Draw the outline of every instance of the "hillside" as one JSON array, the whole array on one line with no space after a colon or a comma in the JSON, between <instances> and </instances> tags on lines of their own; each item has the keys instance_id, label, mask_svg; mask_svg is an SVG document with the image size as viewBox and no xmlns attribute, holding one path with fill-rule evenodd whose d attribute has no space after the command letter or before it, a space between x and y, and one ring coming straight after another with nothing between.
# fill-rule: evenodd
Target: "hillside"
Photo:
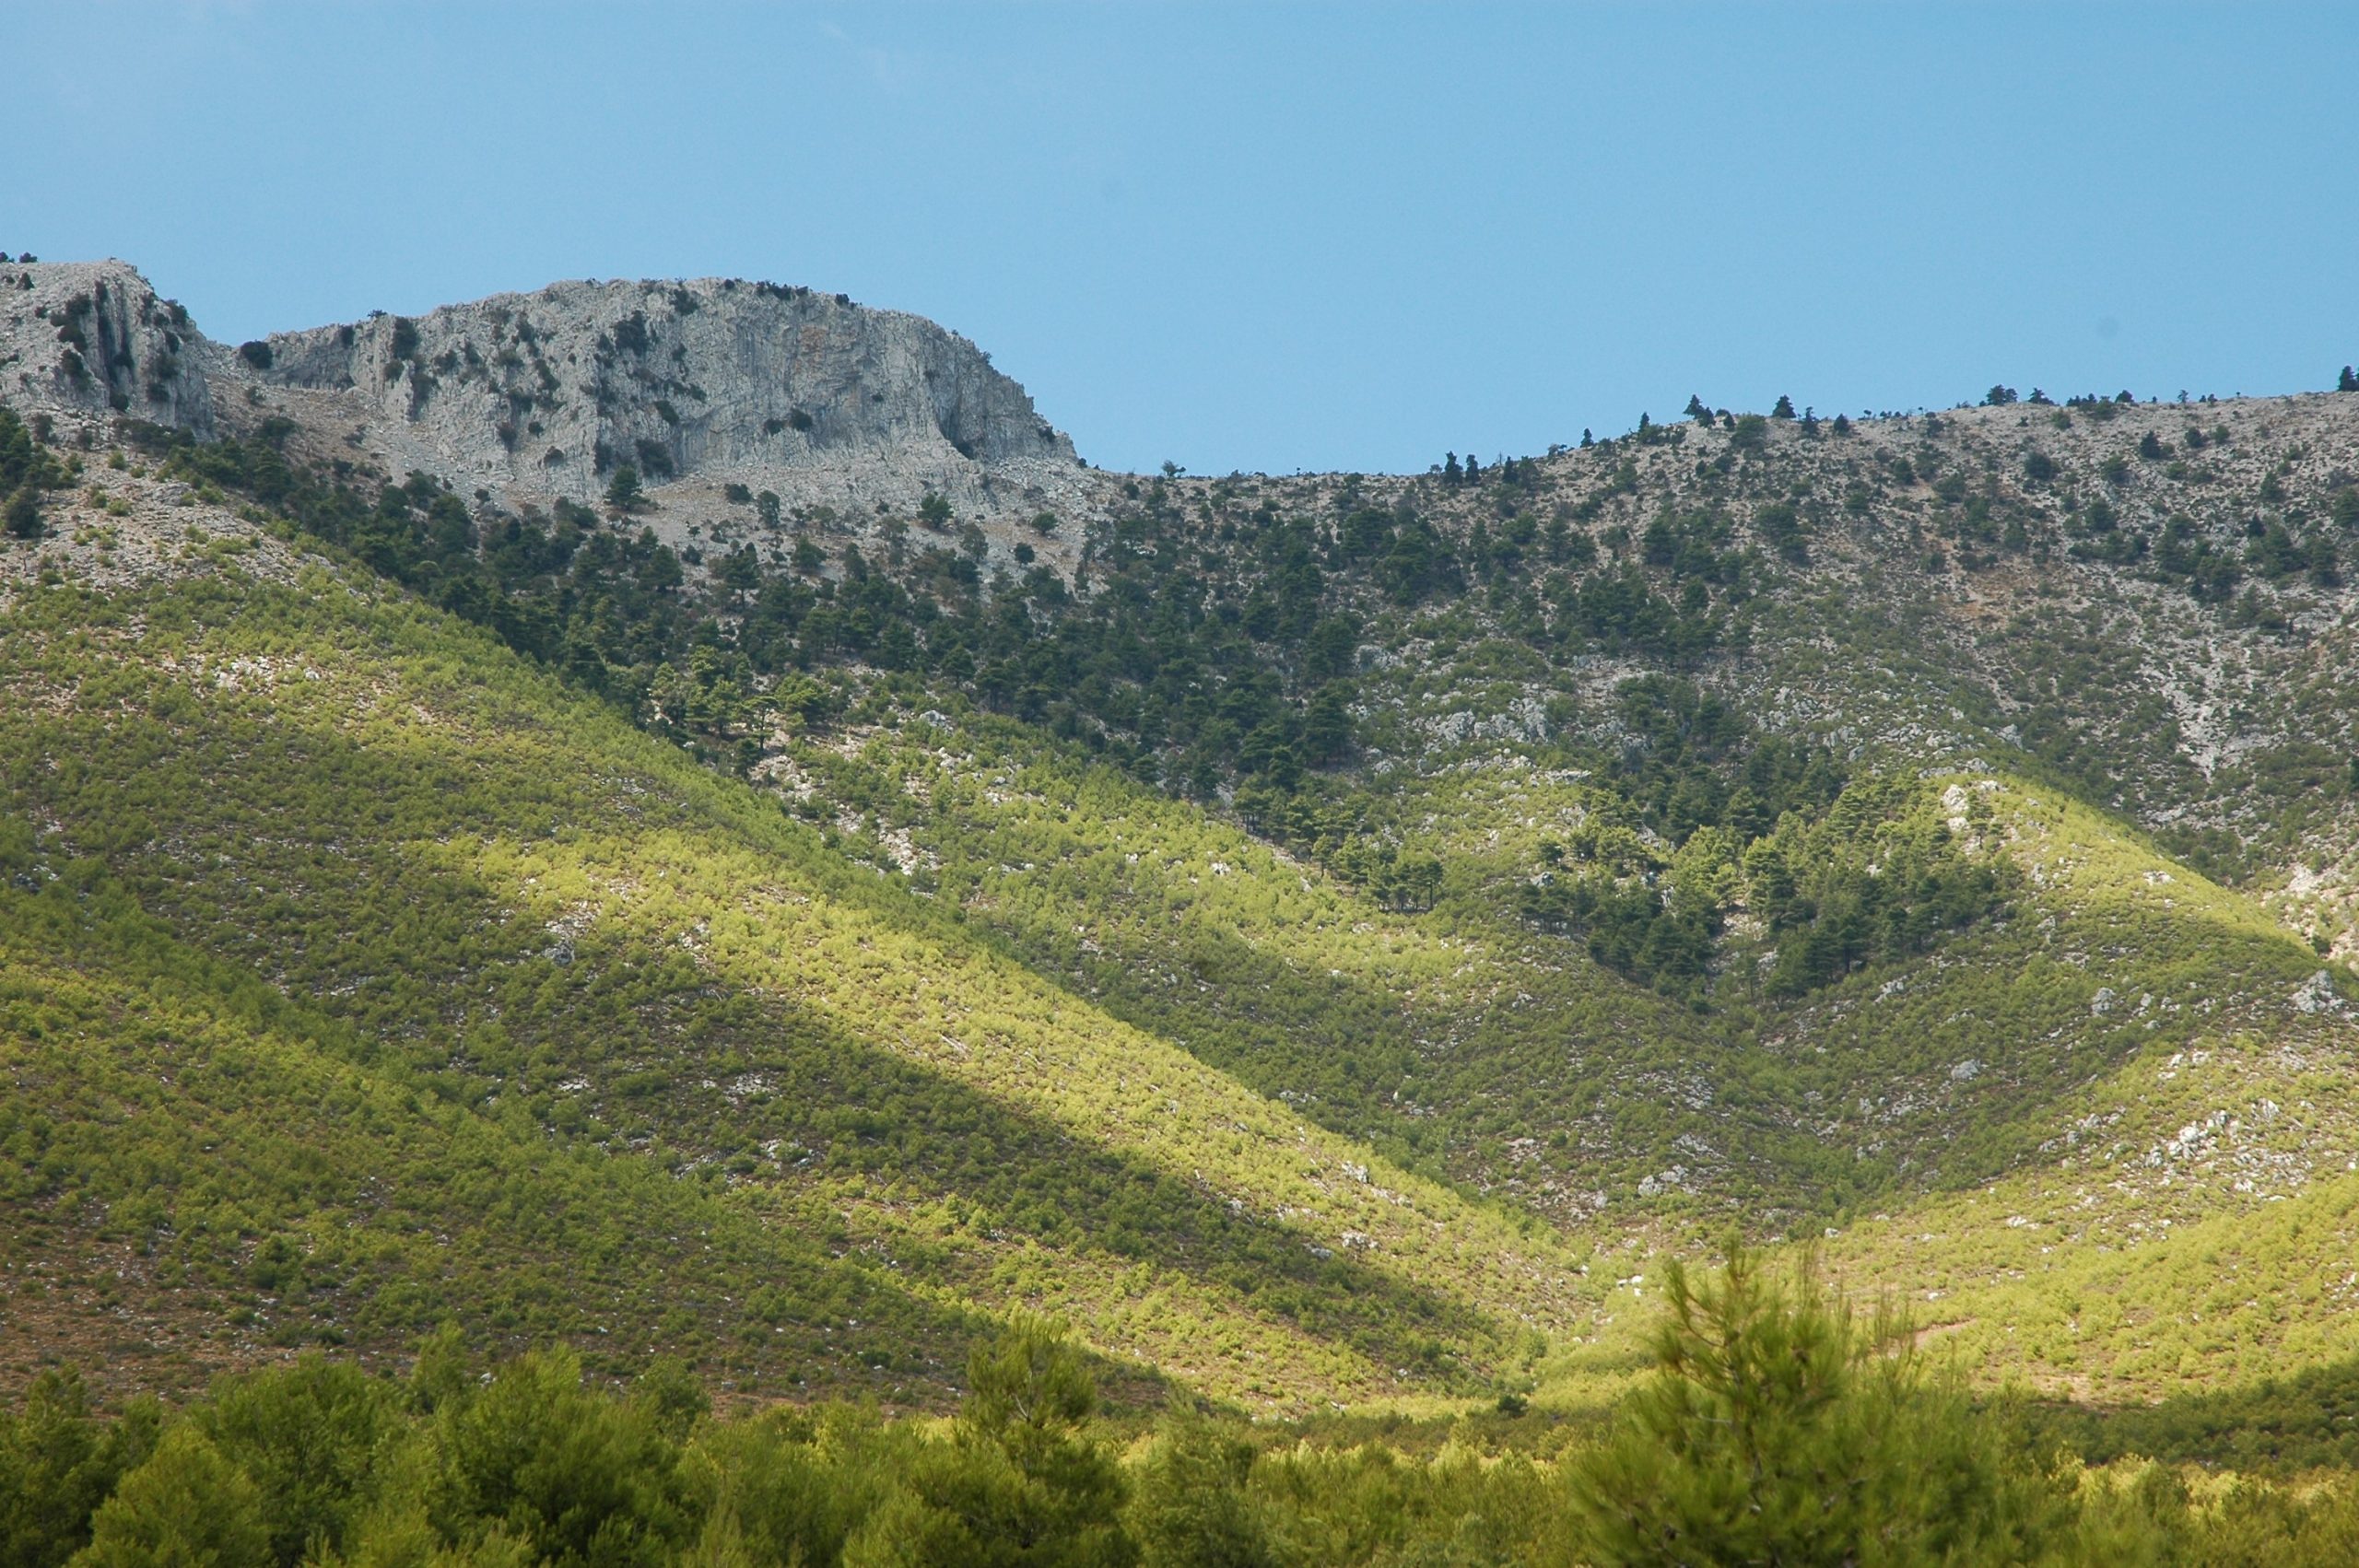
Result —
<instances>
[{"instance_id":1,"label":"hillside","mask_svg":"<svg viewBox=\"0 0 2359 1568\"><path fill-rule=\"evenodd\" d=\"M0 553L6 961L10 1208L12 1378L68 1345L103 1351L128 1388L323 1342L393 1360L446 1315L513 1346L566 1339L608 1372L677 1351L750 1394L858 1385L920 1407L947 1403L974 1326L1019 1303L1063 1312L1134 1394L1158 1375L1266 1411L1540 1390L1556 1409L1584 1404L1637 1363L1651 1270L1726 1236L1816 1243L1847 1285L1899 1295L1980 1375L2107 1404L2344 1357L2353 1102L2353 531L2359 528L2359 395L2158 404L2085 397L1843 421L1695 412L1607 441L1408 475L1128 476L1089 469L970 345L918 321L767 284L581 284L228 349L116 264L0 266L0 391L24 420L2 479L39 517Z\"/></svg>"},{"instance_id":2,"label":"hillside","mask_svg":"<svg viewBox=\"0 0 2359 1568\"><path fill-rule=\"evenodd\" d=\"M785 1328L859 1329L865 1313L836 1314L841 1275L951 1320L982 1304L1030 1300L1088 1315L1099 1344L1243 1397L1466 1382L1514 1363L1528 1330L1579 1313L1580 1283L1561 1246L1327 1133L1027 970L933 907L849 865L745 786L716 778L446 617L385 596L203 507L170 508L149 481L124 477L111 497L128 511L88 553L159 564L99 597L79 581L21 585L9 596L7 784L29 883L88 874L187 947L322 1032L311 1054L372 1071L436 1122L619 1165L618 1184L668 1175L702 1235L731 1225L826 1248L826 1264L737 1265L673 1303L614 1303L637 1339L774 1375L810 1354ZM384 1342L469 1301L489 1330L592 1334L585 1304L545 1299L529 1314L427 1280L391 1246L368 1289L339 1274L347 1229L412 1231L367 1190L418 1185L401 1167L287 1137L298 1169L370 1171L362 1196L298 1189L266 1223L135 1196L175 1160L82 1142L30 1186L74 1243L121 1245L202 1278L229 1343ZM593 1227L539 1240L557 1270L617 1264L612 1236L640 1234L627 1186ZM248 1258L273 1246L320 1270L320 1282L265 1304ZM467 1252L501 1247L512 1191L467 1222ZM920 1380L957 1363L877 1348L877 1364ZM168 1100L151 1113L194 1145L207 1137ZM907 1328L887 1319L854 1343L906 1347ZM124 978L99 969L91 1007L145 1007L106 998ZM233 1107L267 1119L276 1087Z\"/></svg>"}]
</instances>

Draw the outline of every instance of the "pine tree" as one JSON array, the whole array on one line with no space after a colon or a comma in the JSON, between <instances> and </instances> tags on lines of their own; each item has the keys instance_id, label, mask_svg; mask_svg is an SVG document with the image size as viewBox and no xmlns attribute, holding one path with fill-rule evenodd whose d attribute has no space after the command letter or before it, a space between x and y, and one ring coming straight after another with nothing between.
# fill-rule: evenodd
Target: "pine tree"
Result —
<instances>
[{"instance_id":1,"label":"pine tree","mask_svg":"<svg viewBox=\"0 0 2359 1568\"><path fill-rule=\"evenodd\" d=\"M1771 412L1771 417L1781 419L1791 419L1796 416L1794 407L1789 395L1780 394Z\"/></svg>"},{"instance_id":2,"label":"pine tree","mask_svg":"<svg viewBox=\"0 0 2359 1568\"><path fill-rule=\"evenodd\" d=\"M1962 1391L1924 1375L1907 1324L1882 1312L1867 1326L1803 1264L1790 1284L1765 1277L1753 1257L1736 1247L1719 1279L1697 1286L1676 1263L1668 1270L1666 1316L1655 1340L1656 1376L1630 1398L1619 1431L1575 1464L1572 1500L1581 1560L1604 1567L1694 1562L1940 1562L1958 1568L2037 1561L2049 1534L2067 1524L2069 1501L2029 1464L1991 1438Z\"/></svg>"},{"instance_id":3,"label":"pine tree","mask_svg":"<svg viewBox=\"0 0 2359 1568\"><path fill-rule=\"evenodd\" d=\"M1165 1419L1155 1447L1140 1469L1132 1520L1147 1562L1157 1568L1264 1568L1280 1561L1261 1511L1246 1488L1254 1459L1252 1445L1236 1439L1202 1415L1182 1407Z\"/></svg>"},{"instance_id":4,"label":"pine tree","mask_svg":"<svg viewBox=\"0 0 2359 1568\"><path fill-rule=\"evenodd\" d=\"M1059 1326L1029 1314L1019 1316L995 1343L978 1349L968 1363L969 1390L950 1441L927 1445L910 1463L904 1487L872 1515L843 1551L847 1568L1131 1568L1138 1549L1120 1521L1125 1500L1124 1479L1114 1458L1081 1429L1097 1403L1094 1386Z\"/></svg>"},{"instance_id":5,"label":"pine tree","mask_svg":"<svg viewBox=\"0 0 2359 1568\"><path fill-rule=\"evenodd\" d=\"M45 526L41 514L38 491L32 484L27 483L18 488L0 510L0 522L11 537L27 540L38 539L45 532Z\"/></svg>"},{"instance_id":6,"label":"pine tree","mask_svg":"<svg viewBox=\"0 0 2359 1568\"><path fill-rule=\"evenodd\" d=\"M2337 390L2341 392L2359 392L2359 371L2355 371L2353 366L2347 365L2341 369L2338 381Z\"/></svg>"},{"instance_id":7,"label":"pine tree","mask_svg":"<svg viewBox=\"0 0 2359 1568\"><path fill-rule=\"evenodd\" d=\"M643 506L645 499L639 472L634 465L623 464L616 469L605 493L608 508L618 517L629 515Z\"/></svg>"},{"instance_id":8,"label":"pine tree","mask_svg":"<svg viewBox=\"0 0 2359 1568\"><path fill-rule=\"evenodd\" d=\"M93 1517L91 1544L75 1560L85 1568L158 1568L169 1564L214 1564L223 1568L248 1568L273 1562L258 1488L192 1425L183 1424L168 1433L147 1461L128 1474Z\"/></svg>"}]
</instances>

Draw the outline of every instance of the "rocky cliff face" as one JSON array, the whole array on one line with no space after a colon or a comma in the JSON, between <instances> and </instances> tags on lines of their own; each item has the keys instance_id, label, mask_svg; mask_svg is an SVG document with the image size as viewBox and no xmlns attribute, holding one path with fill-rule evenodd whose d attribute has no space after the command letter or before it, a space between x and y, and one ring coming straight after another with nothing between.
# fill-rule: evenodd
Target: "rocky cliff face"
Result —
<instances>
[{"instance_id":1,"label":"rocky cliff face","mask_svg":"<svg viewBox=\"0 0 2359 1568\"><path fill-rule=\"evenodd\" d=\"M124 263L18 263L0 260L0 396L29 414L44 414L72 428L125 415L189 429L206 439L213 434L214 414L206 363L214 352L178 302L161 299L136 271Z\"/></svg>"},{"instance_id":2,"label":"rocky cliff face","mask_svg":"<svg viewBox=\"0 0 2359 1568\"><path fill-rule=\"evenodd\" d=\"M649 482L724 474L748 481L855 463L922 470L955 487L989 469L1051 478L1079 464L1069 440L1040 419L1025 392L970 343L917 316L869 310L806 289L708 278L687 283L562 283L531 295L504 295L411 319L383 315L352 325L279 334L242 351L252 371L268 385L346 394L381 426L393 426L457 486L515 486L584 498L625 463Z\"/></svg>"},{"instance_id":3,"label":"rocky cliff face","mask_svg":"<svg viewBox=\"0 0 2359 1568\"><path fill-rule=\"evenodd\" d=\"M379 314L360 322L277 334L234 348L212 343L126 263L0 263L0 397L70 426L132 417L185 428L205 439L268 417L288 418L323 451L364 458L393 478L417 469L506 501L597 496L626 463L652 489L678 481L774 490L791 507L910 510L927 491L945 495L966 515L1012 514L1069 501L1086 471L1067 438L1039 416L1028 395L970 342L921 318L801 288L739 281L571 283L440 309L415 319Z\"/></svg>"}]
</instances>

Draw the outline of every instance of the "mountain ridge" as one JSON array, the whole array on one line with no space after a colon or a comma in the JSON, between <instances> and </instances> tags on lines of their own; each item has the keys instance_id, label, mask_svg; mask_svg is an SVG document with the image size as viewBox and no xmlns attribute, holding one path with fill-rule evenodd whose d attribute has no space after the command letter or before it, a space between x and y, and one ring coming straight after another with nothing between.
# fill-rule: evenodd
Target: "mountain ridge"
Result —
<instances>
[{"instance_id":1,"label":"mountain ridge","mask_svg":"<svg viewBox=\"0 0 2359 1568\"><path fill-rule=\"evenodd\" d=\"M32 407L78 425L121 414L186 430L200 439L288 417L325 437L320 446L343 461L361 452L392 479L421 468L467 492L494 488L510 499L596 501L619 466L632 466L648 486L721 473L780 489L792 505L914 505L930 491L963 505L1039 509L1067 497L1080 462L1069 439L1039 417L1027 394L970 342L918 315L856 306L845 296L747 280L570 281L435 309L413 319L378 312L358 322L276 333L237 346L213 342L127 263L12 263L0 299L0 369Z\"/></svg>"}]
</instances>

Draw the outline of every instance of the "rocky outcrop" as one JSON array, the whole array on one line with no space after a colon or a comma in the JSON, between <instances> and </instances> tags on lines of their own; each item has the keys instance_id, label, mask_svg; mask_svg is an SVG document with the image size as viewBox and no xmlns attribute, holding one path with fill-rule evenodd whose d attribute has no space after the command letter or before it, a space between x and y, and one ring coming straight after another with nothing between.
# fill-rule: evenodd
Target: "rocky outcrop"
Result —
<instances>
[{"instance_id":1,"label":"rocky outcrop","mask_svg":"<svg viewBox=\"0 0 2359 1568\"><path fill-rule=\"evenodd\" d=\"M678 480L774 490L788 506L909 512L930 491L949 498L964 516L1011 516L1067 502L1088 480L1069 439L1039 416L1027 392L970 342L923 319L799 287L738 281L570 283L440 309L413 319L378 313L360 322L277 334L233 348L210 342L126 263L0 263L0 398L72 427L130 417L187 429L203 439L278 418L305 433L313 451L341 459L357 454L391 477L423 470L460 490L511 500L596 497L627 464L653 490Z\"/></svg>"},{"instance_id":2,"label":"rocky outcrop","mask_svg":"<svg viewBox=\"0 0 2359 1568\"><path fill-rule=\"evenodd\" d=\"M971 343L914 315L863 309L840 297L767 284L708 278L686 283L569 283L438 310L417 319L381 315L357 324L278 334L241 352L264 384L343 394L420 451L423 466L462 487L522 488L585 498L627 463L652 486L677 477L726 475L750 484L806 470L874 464L915 468L955 488L986 472L1050 477L1079 466L1070 441L1039 416L1027 394Z\"/></svg>"},{"instance_id":3,"label":"rocky outcrop","mask_svg":"<svg viewBox=\"0 0 2359 1568\"><path fill-rule=\"evenodd\" d=\"M134 267L118 261L64 263L0 262L0 397L29 415L45 415L69 427L101 426L122 416L184 428L209 439L215 424L209 364L218 352L197 333L181 304L160 298Z\"/></svg>"}]
</instances>

